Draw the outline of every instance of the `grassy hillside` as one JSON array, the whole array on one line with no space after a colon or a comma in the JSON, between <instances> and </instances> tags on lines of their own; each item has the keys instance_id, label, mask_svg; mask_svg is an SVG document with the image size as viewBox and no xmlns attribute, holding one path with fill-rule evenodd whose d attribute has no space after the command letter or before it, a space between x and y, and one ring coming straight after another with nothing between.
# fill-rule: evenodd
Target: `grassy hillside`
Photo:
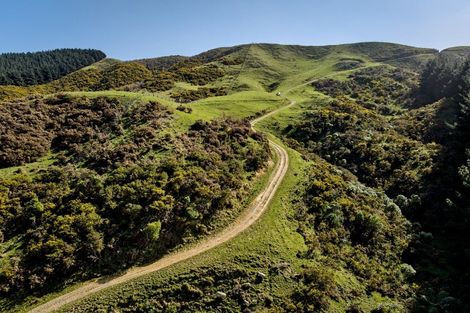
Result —
<instances>
[{"instance_id":1,"label":"grassy hillside","mask_svg":"<svg viewBox=\"0 0 470 313\"><path fill-rule=\"evenodd\" d=\"M183 95L183 99L191 101L214 95L219 95L227 92L244 90L281 91L315 78L323 76L336 70L354 69L354 66L371 66L380 61L397 65L398 64L413 68L422 67L422 63L433 56L435 51L431 49L423 49L393 44L377 43L361 43L344 45L319 47L287 46L268 44L256 44L214 49L189 58L176 56L120 63L113 60L106 60L71 74L49 84L25 88L0 86L0 100L10 100L32 94L44 94L61 91L88 91L114 89L126 89L131 91L146 90L152 92L165 92L177 99ZM198 93L189 88L190 93L184 93L174 82L184 82L201 87ZM212 88L212 92L207 93L204 89ZM145 65L148 70L140 66Z\"/></svg>"},{"instance_id":2,"label":"grassy hillside","mask_svg":"<svg viewBox=\"0 0 470 313\"><path fill-rule=\"evenodd\" d=\"M446 259L441 240L446 238L425 214L434 214L445 205L445 197L434 192L442 181L434 178L447 168L456 182L457 166L443 167L441 162L450 150L445 138L457 138L447 125L459 122L459 106L451 93L427 102L426 83L440 85L434 75L444 52L387 43L362 43L333 46L313 47L258 44L216 49L191 57L169 57L131 62L103 61L35 90L1 89L10 99L36 93L40 98L6 103L0 108L12 132L2 154L4 165L0 204L11 210L26 207L21 218L28 219L40 208L53 216L41 225L56 236L63 236L51 222L70 211L92 214L69 201L94 204L96 213L105 220L90 226L88 233L103 235L102 240L88 240L93 253L73 245L75 237L62 239L74 247L67 257L75 262L70 268L65 267L62 255L48 253L51 237L37 244L37 251L27 251L21 244L38 239L21 229L2 228L2 285L20 289L29 282L16 276L34 277L36 286L48 281L48 267L63 269L69 280L56 283L48 295L30 291L19 297L10 296L0 301L2 311L22 311L70 289L98 274L111 273L186 246L215 231L232 220L266 182L270 171L265 138L249 130L246 120L279 109L255 128L288 149L291 161L287 175L265 215L254 226L230 242L187 261L106 290L61 309L65 312L111 311L128 312L176 311L351 312L466 311L465 283L452 283L453 270L466 268L454 259ZM158 188L159 209L154 213L149 200L134 191ZM62 184L72 196L39 193L50 188L46 184ZM24 254L39 265L34 269L26 263L15 263L15 256ZM58 181L45 180L58 165L65 172ZM35 209L22 196L28 188L36 193ZM84 198L81 187L94 188L99 198ZM31 140L16 133L32 133L41 129L41 140ZM85 260L99 250L97 268ZM52 196L71 206L51 207ZM448 49L460 59L468 48ZM15 218L5 214L4 221L15 225ZM20 199L20 207L12 207L13 199ZM38 250L43 259L31 259ZM119 254L106 245L118 246ZM95 243L106 243L101 251ZM25 122L13 123L23 115ZM43 120L54 112L52 121ZM454 164L464 164L463 156ZM107 260L117 260L115 268ZM61 91L63 95L46 95Z\"/></svg>"}]
</instances>

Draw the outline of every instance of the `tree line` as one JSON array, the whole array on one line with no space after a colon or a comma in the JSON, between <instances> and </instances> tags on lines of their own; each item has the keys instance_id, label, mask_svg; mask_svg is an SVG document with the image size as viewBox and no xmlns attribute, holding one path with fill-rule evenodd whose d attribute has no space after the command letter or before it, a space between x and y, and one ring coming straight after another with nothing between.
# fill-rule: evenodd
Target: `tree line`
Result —
<instances>
[{"instance_id":1,"label":"tree line","mask_svg":"<svg viewBox=\"0 0 470 313\"><path fill-rule=\"evenodd\" d=\"M0 85L11 85L26 86L46 83L57 79L79 69L92 64L105 58L106 56L102 51L91 49L56 49L56 50L36 52L32 53L6 53L0 55Z\"/></svg>"}]
</instances>

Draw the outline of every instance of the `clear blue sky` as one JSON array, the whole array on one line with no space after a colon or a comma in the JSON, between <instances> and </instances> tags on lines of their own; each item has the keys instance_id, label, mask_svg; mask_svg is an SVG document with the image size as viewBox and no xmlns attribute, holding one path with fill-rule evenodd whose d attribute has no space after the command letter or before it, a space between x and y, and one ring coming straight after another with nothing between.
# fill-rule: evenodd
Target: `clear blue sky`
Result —
<instances>
[{"instance_id":1,"label":"clear blue sky","mask_svg":"<svg viewBox=\"0 0 470 313\"><path fill-rule=\"evenodd\" d=\"M367 41L387 41L440 49L458 45L470 45L470 2L466 0L288 0L279 1L259 0L59 0L0 0L0 52L16 52L46 50L65 47L94 48L103 50L108 56L121 59L131 59L175 54L192 55L212 48L254 42L266 42L311 45L318 45Z\"/></svg>"}]
</instances>

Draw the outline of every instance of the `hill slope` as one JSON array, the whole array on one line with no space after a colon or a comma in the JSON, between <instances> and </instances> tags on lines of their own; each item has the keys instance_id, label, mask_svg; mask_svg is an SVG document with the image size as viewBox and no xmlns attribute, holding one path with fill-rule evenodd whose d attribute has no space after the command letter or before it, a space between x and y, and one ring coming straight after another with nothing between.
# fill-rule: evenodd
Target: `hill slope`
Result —
<instances>
[{"instance_id":1,"label":"hill slope","mask_svg":"<svg viewBox=\"0 0 470 313\"><path fill-rule=\"evenodd\" d=\"M0 157L4 168L0 169L1 259L2 311L13 311L43 303L84 280L155 259L172 250L176 253L229 224L268 181L270 153L264 136L250 130L247 120L268 113L256 127L289 152L289 170L264 215L249 229L232 240L189 260L110 288L65 307L62 311L173 311L390 312L467 311L469 305L467 273L467 244L458 238L467 237L468 149L468 67L465 46L441 51L385 43L362 43L316 47L252 44L211 50L192 57L173 57L123 62L105 60L45 85L22 89L22 95L36 94L34 98L4 102L0 108L2 119Z\"/></svg>"}]
</instances>

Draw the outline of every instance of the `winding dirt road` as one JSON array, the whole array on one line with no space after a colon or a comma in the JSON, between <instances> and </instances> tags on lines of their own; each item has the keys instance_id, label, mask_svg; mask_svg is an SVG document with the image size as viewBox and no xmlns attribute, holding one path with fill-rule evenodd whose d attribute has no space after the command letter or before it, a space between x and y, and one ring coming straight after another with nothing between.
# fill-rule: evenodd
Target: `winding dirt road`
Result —
<instances>
[{"instance_id":1,"label":"winding dirt road","mask_svg":"<svg viewBox=\"0 0 470 313\"><path fill-rule=\"evenodd\" d=\"M168 255L149 265L130 269L126 273L121 276L101 282L98 279L74 290L51 300L31 310L30 313L51 312L60 308L65 305L79 300L104 289L124 283L136 278L162 269L193 257L218 246L230 240L238 235L248 228L257 221L268 207L269 203L273 197L287 172L289 160L286 150L274 142L270 140L270 144L274 151L278 157L278 161L267 185L235 222L219 233L212 237L205 239L193 247ZM295 104L295 101L291 101L289 105L280 108L256 119L252 121L252 127L260 121L282 110Z\"/></svg>"}]
</instances>

